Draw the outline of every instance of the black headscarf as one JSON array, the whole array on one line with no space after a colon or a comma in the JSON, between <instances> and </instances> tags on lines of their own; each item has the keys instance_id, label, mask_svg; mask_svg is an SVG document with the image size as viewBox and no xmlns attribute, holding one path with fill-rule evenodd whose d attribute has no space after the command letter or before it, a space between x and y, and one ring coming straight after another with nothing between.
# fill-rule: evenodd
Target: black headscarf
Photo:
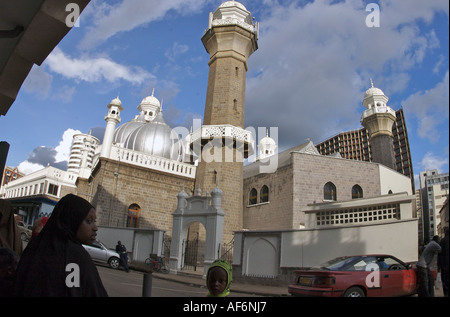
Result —
<instances>
[{"instance_id":1,"label":"black headscarf","mask_svg":"<svg viewBox=\"0 0 450 317\"><path fill-rule=\"evenodd\" d=\"M33 238L25 249L18 266L17 275L14 291L14 296L107 296L98 272L89 255L77 239L76 234L80 225L93 207L87 200L72 194L63 197L56 205L47 223L37 237ZM80 287L67 287L66 278L72 271L65 272L68 263L78 264L80 276Z\"/></svg>"}]
</instances>

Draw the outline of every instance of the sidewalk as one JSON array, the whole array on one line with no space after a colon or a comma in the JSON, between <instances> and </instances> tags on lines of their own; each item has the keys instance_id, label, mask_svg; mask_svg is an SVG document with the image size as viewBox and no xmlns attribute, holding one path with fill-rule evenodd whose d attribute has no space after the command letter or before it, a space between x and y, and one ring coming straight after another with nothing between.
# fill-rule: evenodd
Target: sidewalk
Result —
<instances>
[{"instance_id":1,"label":"sidewalk","mask_svg":"<svg viewBox=\"0 0 450 317\"><path fill-rule=\"evenodd\" d=\"M232 282L230 289L231 291L262 296L271 296L275 297L286 296L290 296L287 285L285 286L275 286L255 285L239 283ZM152 276L155 278L164 279L176 282L178 282L190 285L197 285L206 289L206 281L202 278L203 270L199 271L187 271L179 272L176 274L152 273Z\"/></svg>"},{"instance_id":2,"label":"sidewalk","mask_svg":"<svg viewBox=\"0 0 450 317\"><path fill-rule=\"evenodd\" d=\"M235 291L236 292L264 296L280 297L285 296L291 296L288 292L288 286L276 286L258 285L239 283L233 282L230 288L231 292ZM172 274L156 273L156 272L152 274L154 278L164 279L172 281L186 284L191 285L196 285L200 287L206 287L206 281L202 278L203 270L195 272L196 271L186 271L178 272L178 274ZM443 297L443 293L442 288L438 289L435 289L435 297ZM417 297L416 293L413 297Z\"/></svg>"}]
</instances>

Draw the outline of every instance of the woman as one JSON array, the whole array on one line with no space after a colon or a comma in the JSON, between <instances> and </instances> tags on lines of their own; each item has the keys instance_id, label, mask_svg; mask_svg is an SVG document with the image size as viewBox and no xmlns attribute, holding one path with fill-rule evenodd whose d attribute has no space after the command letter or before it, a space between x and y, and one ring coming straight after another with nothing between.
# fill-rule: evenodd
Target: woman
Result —
<instances>
[{"instance_id":1,"label":"woman","mask_svg":"<svg viewBox=\"0 0 450 317\"><path fill-rule=\"evenodd\" d=\"M39 235L32 239L24 251L19 263L14 291L14 296L107 296L98 272L89 255L81 244L91 244L95 240L97 231L95 210L89 202L73 194L69 194L62 198L56 205L51 216Z\"/></svg>"},{"instance_id":2,"label":"woman","mask_svg":"<svg viewBox=\"0 0 450 317\"><path fill-rule=\"evenodd\" d=\"M8 248L15 252L15 254L20 256L22 253L22 242L20 238L20 234L17 228L12 207L10 202L2 199L0 199L0 247Z\"/></svg>"}]
</instances>

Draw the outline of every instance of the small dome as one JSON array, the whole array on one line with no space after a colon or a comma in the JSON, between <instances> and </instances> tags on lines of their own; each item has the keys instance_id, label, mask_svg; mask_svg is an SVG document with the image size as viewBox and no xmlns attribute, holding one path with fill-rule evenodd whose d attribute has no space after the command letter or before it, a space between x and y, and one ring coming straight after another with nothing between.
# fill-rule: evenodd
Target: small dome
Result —
<instances>
[{"instance_id":1,"label":"small dome","mask_svg":"<svg viewBox=\"0 0 450 317\"><path fill-rule=\"evenodd\" d=\"M110 102L111 105L120 106L122 105L121 100L117 97Z\"/></svg>"},{"instance_id":2,"label":"small dome","mask_svg":"<svg viewBox=\"0 0 450 317\"><path fill-rule=\"evenodd\" d=\"M368 89L365 93L364 98L365 98L376 95L384 95L384 93L381 89L374 87L372 87Z\"/></svg>"},{"instance_id":3,"label":"small dome","mask_svg":"<svg viewBox=\"0 0 450 317\"><path fill-rule=\"evenodd\" d=\"M374 86L372 79L370 79L371 85L371 87L365 92L364 99L365 99L372 96L385 96L384 92L380 89L375 87Z\"/></svg>"},{"instance_id":4,"label":"small dome","mask_svg":"<svg viewBox=\"0 0 450 317\"><path fill-rule=\"evenodd\" d=\"M253 27L251 13L246 9L244 5L236 1L226 1L219 6L213 15L213 24L218 23L218 25L226 25L232 23L241 25L242 24L247 25Z\"/></svg>"},{"instance_id":5,"label":"small dome","mask_svg":"<svg viewBox=\"0 0 450 317\"><path fill-rule=\"evenodd\" d=\"M227 1L223 3L219 6L219 8L230 7L237 7L243 10L248 11L244 5L236 1Z\"/></svg>"},{"instance_id":6,"label":"small dome","mask_svg":"<svg viewBox=\"0 0 450 317\"><path fill-rule=\"evenodd\" d=\"M268 136L264 137L259 141L260 146L261 145L276 145L276 143L274 139Z\"/></svg>"},{"instance_id":7,"label":"small dome","mask_svg":"<svg viewBox=\"0 0 450 317\"><path fill-rule=\"evenodd\" d=\"M161 111L153 121L144 124L133 131L124 142L124 147L133 150L178 161L182 161L184 156L182 143L175 131L173 130L165 123Z\"/></svg>"},{"instance_id":8,"label":"small dome","mask_svg":"<svg viewBox=\"0 0 450 317\"><path fill-rule=\"evenodd\" d=\"M156 97L153 96L153 93L152 96L145 97L141 102L140 106L151 106L160 108L161 105L159 101Z\"/></svg>"}]
</instances>

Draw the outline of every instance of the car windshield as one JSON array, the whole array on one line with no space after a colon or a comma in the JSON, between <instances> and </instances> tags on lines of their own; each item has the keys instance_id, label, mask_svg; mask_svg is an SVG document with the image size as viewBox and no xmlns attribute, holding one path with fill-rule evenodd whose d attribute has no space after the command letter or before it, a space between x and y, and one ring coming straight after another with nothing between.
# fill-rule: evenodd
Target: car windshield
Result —
<instances>
[{"instance_id":1,"label":"car windshield","mask_svg":"<svg viewBox=\"0 0 450 317\"><path fill-rule=\"evenodd\" d=\"M323 270L338 271L365 271L368 265L372 263L376 263L377 261L376 257L370 256L354 256L350 257L339 257L326 262L320 265L319 268Z\"/></svg>"}]
</instances>

